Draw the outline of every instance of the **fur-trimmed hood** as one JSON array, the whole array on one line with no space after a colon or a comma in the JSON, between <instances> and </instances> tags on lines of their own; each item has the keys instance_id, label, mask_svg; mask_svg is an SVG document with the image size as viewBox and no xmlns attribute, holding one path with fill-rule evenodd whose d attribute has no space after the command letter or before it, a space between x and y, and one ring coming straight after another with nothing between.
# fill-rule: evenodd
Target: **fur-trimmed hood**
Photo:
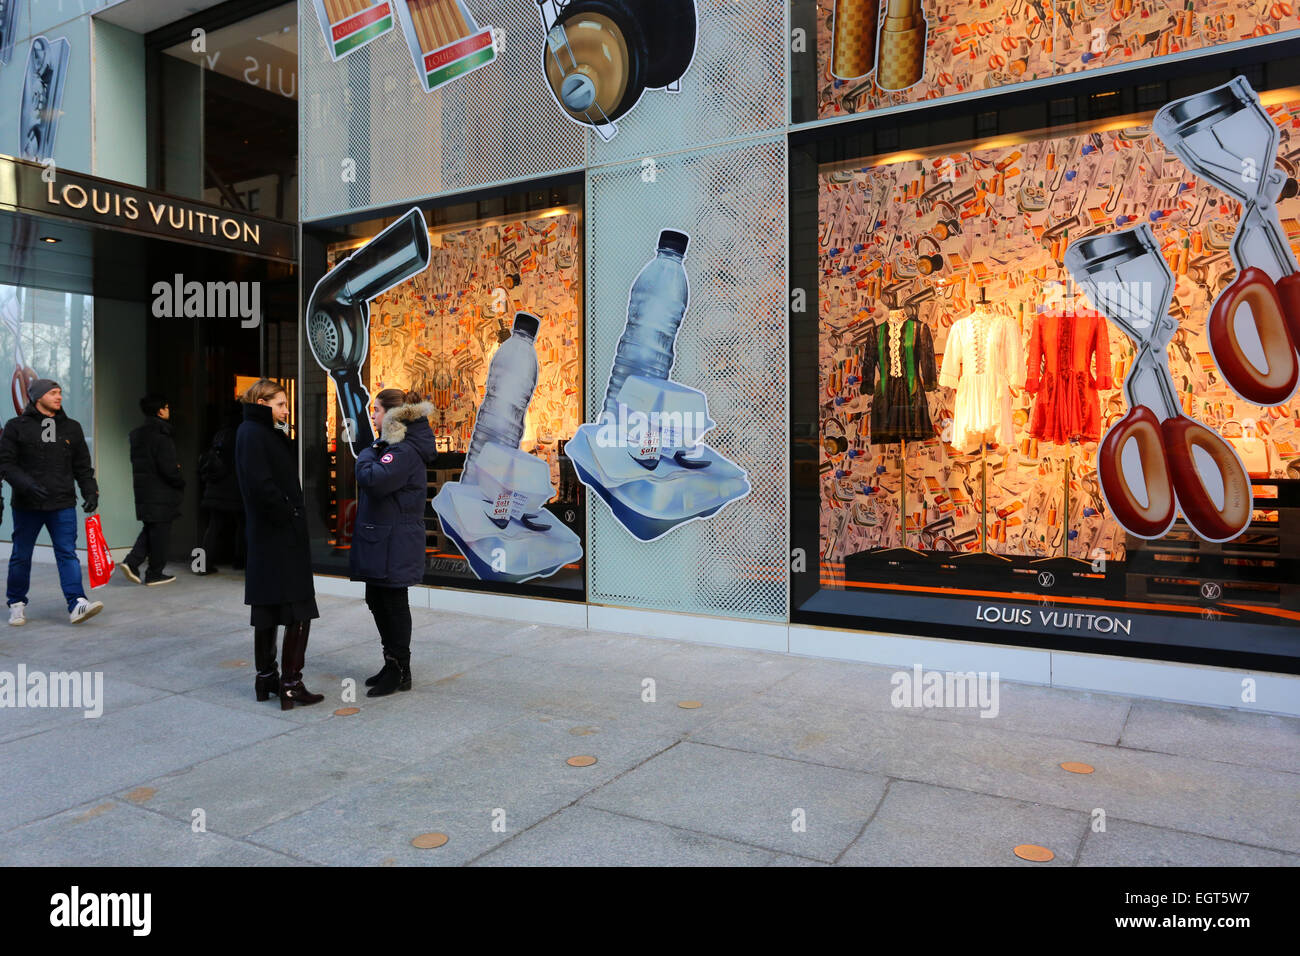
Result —
<instances>
[{"instance_id":1,"label":"fur-trimmed hood","mask_svg":"<svg viewBox=\"0 0 1300 956\"><path fill-rule=\"evenodd\" d=\"M382 422L381 436L390 446L405 442L415 446L427 463L432 463L437 456L436 441L427 420L434 410L432 405L426 401L415 404L404 404L387 411Z\"/></svg>"}]
</instances>

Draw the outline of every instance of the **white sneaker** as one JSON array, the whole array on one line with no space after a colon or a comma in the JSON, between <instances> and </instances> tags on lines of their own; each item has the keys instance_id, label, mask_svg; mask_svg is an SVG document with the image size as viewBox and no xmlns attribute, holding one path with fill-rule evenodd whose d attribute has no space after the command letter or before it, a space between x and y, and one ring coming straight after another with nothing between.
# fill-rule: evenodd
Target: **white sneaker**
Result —
<instances>
[{"instance_id":1,"label":"white sneaker","mask_svg":"<svg viewBox=\"0 0 1300 956\"><path fill-rule=\"evenodd\" d=\"M70 621L74 624L80 623L100 612L104 606L100 601L90 602L84 597L79 599L70 613Z\"/></svg>"},{"instance_id":2,"label":"white sneaker","mask_svg":"<svg viewBox=\"0 0 1300 956\"><path fill-rule=\"evenodd\" d=\"M21 626L26 623L25 612L26 602L19 602L8 606L10 611L9 622L10 626Z\"/></svg>"}]
</instances>

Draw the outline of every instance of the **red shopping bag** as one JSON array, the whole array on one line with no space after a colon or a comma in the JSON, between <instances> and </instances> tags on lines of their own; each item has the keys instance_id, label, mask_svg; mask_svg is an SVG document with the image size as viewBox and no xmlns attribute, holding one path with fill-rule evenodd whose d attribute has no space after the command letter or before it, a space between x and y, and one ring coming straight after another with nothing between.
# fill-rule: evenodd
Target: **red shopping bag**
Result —
<instances>
[{"instance_id":1,"label":"red shopping bag","mask_svg":"<svg viewBox=\"0 0 1300 956\"><path fill-rule=\"evenodd\" d=\"M105 540L99 514L86 516L85 523L89 578L91 590L104 586L108 583L114 569L114 560Z\"/></svg>"}]
</instances>

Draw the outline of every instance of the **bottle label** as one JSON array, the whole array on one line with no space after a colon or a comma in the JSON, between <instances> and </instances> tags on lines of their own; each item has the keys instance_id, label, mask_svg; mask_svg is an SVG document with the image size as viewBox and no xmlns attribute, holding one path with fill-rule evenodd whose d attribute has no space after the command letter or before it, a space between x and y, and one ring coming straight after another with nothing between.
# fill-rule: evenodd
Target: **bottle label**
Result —
<instances>
[{"instance_id":1,"label":"bottle label","mask_svg":"<svg viewBox=\"0 0 1300 956\"><path fill-rule=\"evenodd\" d=\"M485 510L489 517L496 521L518 519L523 513L527 499L525 495L505 489L503 489L496 497L495 501Z\"/></svg>"}]
</instances>

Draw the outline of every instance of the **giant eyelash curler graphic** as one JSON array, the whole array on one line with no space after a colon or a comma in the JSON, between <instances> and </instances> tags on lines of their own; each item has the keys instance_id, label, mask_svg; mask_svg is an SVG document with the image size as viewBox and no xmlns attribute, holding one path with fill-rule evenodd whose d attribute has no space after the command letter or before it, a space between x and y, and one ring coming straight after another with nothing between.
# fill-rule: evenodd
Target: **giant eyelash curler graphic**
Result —
<instances>
[{"instance_id":1,"label":"giant eyelash curler graphic","mask_svg":"<svg viewBox=\"0 0 1300 956\"><path fill-rule=\"evenodd\" d=\"M307 341L315 359L334 381L345 426L343 431L354 456L375 441L369 411L370 395L360 379L360 370L368 355L369 301L426 269L430 261L430 245L427 228L421 211L415 207L331 269L315 286L307 303Z\"/></svg>"},{"instance_id":2,"label":"giant eyelash curler graphic","mask_svg":"<svg viewBox=\"0 0 1300 956\"><path fill-rule=\"evenodd\" d=\"M575 123L590 126L607 142L617 134L616 120L630 112L648 88L678 92L679 84L695 56L698 16L694 0L537 0L545 36L542 52L544 76L561 111Z\"/></svg>"},{"instance_id":3,"label":"giant eyelash curler graphic","mask_svg":"<svg viewBox=\"0 0 1300 956\"><path fill-rule=\"evenodd\" d=\"M1184 414L1169 371L1168 348L1178 329L1178 320L1169 314L1174 277L1158 248L1148 223L1135 228L1082 240L1068 248L1064 265L1096 306L1132 340L1137 351L1123 385L1130 411L1104 435L1098 449L1097 471L1106 505L1126 531L1142 539L1160 538L1171 528L1179 509L1196 534L1213 543L1235 539L1249 523L1253 501L1250 482L1240 459L1230 445L1215 432ZM1136 444L1136 460L1125 461L1126 447L1131 439Z\"/></svg>"},{"instance_id":4,"label":"giant eyelash curler graphic","mask_svg":"<svg viewBox=\"0 0 1300 956\"><path fill-rule=\"evenodd\" d=\"M1266 407L1288 402L1300 382L1300 367L1295 350L1300 341L1300 269L1278 217L1275 202L1287 184L1287 175L1274 167L1280 133L1247 81L1239 76L1219 87L1170 103L1159 111L1151 124L1159 137L1191 171L1240 201L1244 209L1231 246L1231 258L1239 274L1216 298L1207 321L1207 338L1213 359L1230 387L1244 400ZM1266 370L1253 361L1237 335L1238 312L1248 307L1262 348Z\"/></svg>"}]
</instances>

